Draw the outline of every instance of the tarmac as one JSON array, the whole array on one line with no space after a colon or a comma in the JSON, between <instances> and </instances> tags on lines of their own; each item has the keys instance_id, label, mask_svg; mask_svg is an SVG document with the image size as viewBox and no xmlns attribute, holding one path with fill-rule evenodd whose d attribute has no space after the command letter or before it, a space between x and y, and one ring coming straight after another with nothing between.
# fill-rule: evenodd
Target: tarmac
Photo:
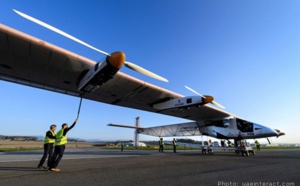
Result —
<instances>
[{"instance_id":1,"label":"tarmac","mask_svg":"<svg viewBox=\"0 0 300 186\"><path fill-rule=\"evenodd\" d=\"M78 185L117 186L141 186L145 185L148 186L182 185L186 186L193 185L236 186L289 186L300 185L300 149L282 150L265 150L257 151L255 156L244 157L233 152L216 152L212 155L202 154L200 150L184 151L178 151L176 154L171 151L166 151L162 153L155 151L134 150L130 151L110 150L102 150L98 148L67 148L63 158L59 164L60 172L36 169L43 151L23 152L0 153L0 186L35 185L70 185L74 186Z\"/></svg>"}]
</instances>

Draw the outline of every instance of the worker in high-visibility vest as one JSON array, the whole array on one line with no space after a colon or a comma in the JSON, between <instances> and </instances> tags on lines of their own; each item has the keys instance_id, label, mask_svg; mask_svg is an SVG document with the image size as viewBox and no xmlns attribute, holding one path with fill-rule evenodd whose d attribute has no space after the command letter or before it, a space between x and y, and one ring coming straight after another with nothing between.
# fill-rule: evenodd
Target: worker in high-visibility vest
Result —
<instances>
[{"instance_id":1,"label":"worker in high-visibility vest","mask_svg":"<svg viewBox=\"0 0 300 186\"><path fill-rule=\"evenodd\" d=\"M228 147L232 147L232 145L231 141L227 140L229 141L227 143Z\"/></svg>"},{"instance_id":2,"label":"worker in high-visibility vest","mask_svg":"<svg viewBox=\"0 0 300 186\"><path fill-rule=\"evenodd\" d=\"M176 153L176 140L177 139L173 138L173 152Z\"/></svg>"},{"instance_id":3,"label":"worker in high-visibility vest","mask_svg":"<svg viewBox=\"0 0 300 186\"><path fill-rule=\"evenodd\" d=\"M160 138L159 143L159 152L163 152L164 147L164 143L163 138Z\"/></svg>"},{"instance_id":4,"label":"worker in high-visibility vest","mask_svg":"<svg viewBox=\"0 0 300 186\"><path fill-rule=\"evenodd\" d=\"M41 169L47 169L43 165L48 156L47 167L49 167L51 159L53 155L53 150L55 139L55 133L54 133L56 129L56 125L52 124L49 131L47 131L44 140L44 152L43 156L40 161L38 165L38 168Z\"/></svg>"},{"instance_id":5,"label":"worker in high-visibility vest","mask_svg":"<svg viewBox=\"0 0 300 186\"><path fill-rule=\"evenodd\" d=\"M69 128L67 123L62 124L62 129L58 131L56 135L55 146L54 154L51 161L49 168L49 170L54 171L59 171L61 170L57 167L59 163L63 156L65 148L65 146L67 143L67 132L71 130L75 125L78 120L78 117L70 127Z\"/></svg>"},{"instance_id":6,"label":"worker in high-visibility vest","mask_svg":"<svg viewBox=\"0 0 300 186\"><path fill-rule=\"evenodd\" d=\"M256 148L259 152L260 150L260 143L256 140L255 139Z\"/></svg>"}]
</instances>

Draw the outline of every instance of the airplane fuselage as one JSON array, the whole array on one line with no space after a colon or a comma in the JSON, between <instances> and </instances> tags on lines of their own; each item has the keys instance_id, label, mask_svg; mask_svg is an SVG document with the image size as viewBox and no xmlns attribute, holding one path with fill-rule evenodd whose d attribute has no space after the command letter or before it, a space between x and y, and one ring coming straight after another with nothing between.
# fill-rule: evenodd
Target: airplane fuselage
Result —
<instances>
[{"instance_id":1,"label":"airplane fuselage","mask_svg":"<svg viewBox=\"0 0 300 186\"><path fill-rule=\"evenodd\" d=\"M199 136L204 135L220 139L232 139L236 140L249 139L265 138L272 137L278 137L286 134L280 131L259 124L250 122L242 119L236 118L225 118L221 120L211 120L192 122L181 123L169 125L164 125L153 127L146 128L117 124L109 124L109 126L132 128L136 129L138 132L138 134L143 134L152 136L163 137L188 136Z\"/></svg>"},{"instance_id":2,"label":"airplane fuselage","mask_svg":"<svg viewBox=\"0 0 300 186\"><path fill-rule=\"evenodd\" d=\"M221 121L199 122L197 123L205 126L199 126L200 133L202 134L221 139L253 139L258 138L275 137L280 136L280 133L275 130L265 126L259 124L236 118L230 118L232 119L228 119Z\"/></svg>"}]
</instances>

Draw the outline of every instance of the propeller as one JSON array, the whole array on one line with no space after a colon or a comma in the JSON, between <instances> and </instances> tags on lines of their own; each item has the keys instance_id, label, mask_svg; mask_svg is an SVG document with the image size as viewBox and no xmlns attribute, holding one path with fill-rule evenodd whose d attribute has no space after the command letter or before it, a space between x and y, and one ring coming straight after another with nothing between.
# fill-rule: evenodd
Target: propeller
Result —
<instances>
[{"instance_id":1,"label":"propeller","mask_svg":"<svg viewBox=\"0 0 300 186\"><path fill-rule=\"evenodd\" d=\"M282 132L278 129L273 129L278 133Z\"/></svg>"},{"instance_id":2,"label":"propeller","mask_svg":"<svg viewBox=\"0 0 300 186\"><path fill-rule=\"evenodd\" d=\"M184 87L196 94L200 96L201 97L206 98L206 97L196 91L191 88L187 86ZM224 109L226 108L222 105L214 101L211 101L211 103L218 107L219 107L223 109Z\"/></svg>"},{"instance_id":3,"label":"propeller","mask_svg":"<svg viewBox=\"0 0 300 186\"><path fill-rule=\"evenodd\" d=\"M46 23L28 15L14 9L12 10L17 13L19 15L31 21L44 27L57 33L70 39L87 47L94 50L107 56L110 56L110 54L91 45L65 32ZM165 78L164 78L137 65L127 61L124 62L124 63L126 67L140 73L145 75L156 79L162 81L167 82L169 81Z\"/></svg>"},{"instance_id":4,"label":"propeller","mask_svg":"<svg viewBox=\"0 0 300 186\"><path fill-rule=\"evenodd\" d=\"M280 136L285 135L285 133L280 131L279 129L273 129L278 133L277 138Z\"/></svg>"}]
</instances>

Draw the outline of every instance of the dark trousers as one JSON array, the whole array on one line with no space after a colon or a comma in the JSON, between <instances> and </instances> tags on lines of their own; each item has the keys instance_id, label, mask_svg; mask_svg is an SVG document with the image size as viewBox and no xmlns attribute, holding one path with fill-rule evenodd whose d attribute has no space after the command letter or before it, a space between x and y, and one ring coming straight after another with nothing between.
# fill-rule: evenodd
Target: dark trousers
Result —
<instances>
[{"instance_id":1,"label":"dark trousers","mask_svg":"<svg viewBox=\"0 0 300 186\"><path fill-rule=\"evenodd\" d=\"M173 145L173 152L176 153L176 145Z\"/></svg>"},{"instance_id":2,"label":"dark trousers","mask_svg":"<svg viewBox=\"0 0 300 186\"><path fill-rule=\"evenodd\" d=\"M65 148L65 145L61 145L59 146L55 146L55 148L53 156L51 160L51 164L50 164L49 168L56 168L58 165L63 156Z\"/></svg>"},{"instance_id":3,"label":"dark trousers","mask_svg":"<svg viewBox=\"0 0 300 186\"><path fill-rule=\"evenodd\" d=\"M39 165L38 163L38 167L42 166L44 163L47 157L48 157L47 165L49 168L50 164L53 154L53 143L47 143L49 144L44 144L44 153L42 158L41 159Z\"/></svg>"},{"instance_id":4,"label":"dark trousers","mask_svg":"<svg viewBox=\"0 0 300 186\"><path fill-rule=\"evenodd\" d=\"M260 145L257 145L256 147L259 152L260 150Z\"/></svg>"},{"instance_id":5,"label":"dark trousers","mask_svg":"<svg viewBox=\"0 0 300 186\"><path fill-rule=\"evenodd\" d=\"M159 152L163 152L163 148L164 149L163 145L159 145Z\"/></svg>"}]
</instances>

